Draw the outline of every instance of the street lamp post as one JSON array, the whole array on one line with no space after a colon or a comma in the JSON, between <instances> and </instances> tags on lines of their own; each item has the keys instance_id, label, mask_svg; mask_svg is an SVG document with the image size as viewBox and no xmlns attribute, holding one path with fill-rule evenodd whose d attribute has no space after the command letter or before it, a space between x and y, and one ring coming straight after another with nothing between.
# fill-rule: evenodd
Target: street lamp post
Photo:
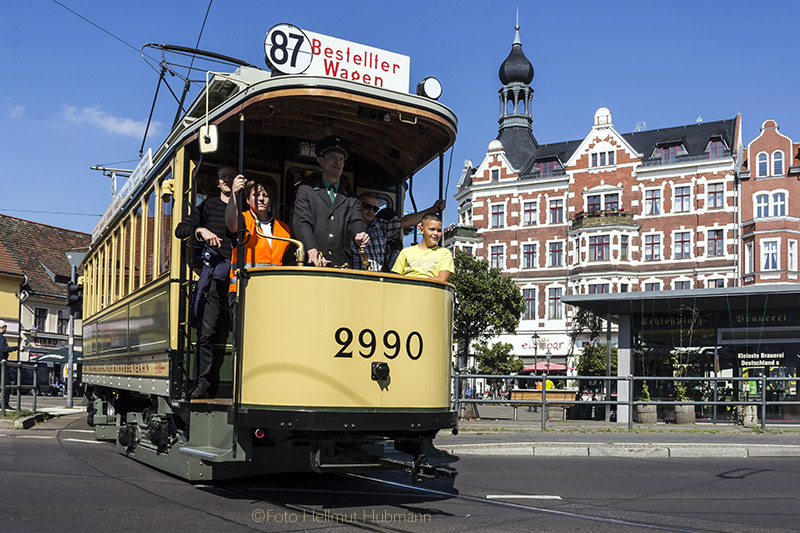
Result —
<instances>
[{"instance_id":1,"label":"street lamp post","mask_svg":"<svg viewBox=\"0 0 800 533\"><path fill-rule=\"evenodd\" d=\"M551 351L548 349L546 353L547 371L548 376L550 373L550 369Z\"/></svg>"},{"instance_id":2,"label":"street lamp post","mask_svg":"<svg viewBox=\"0 0 800 533\"><path fill-rule=\"evenodd\" d=\"M540 338L537 332L533 332L535 333L532 335L532 339L534 346L534 375L536 375L537 367L537 361L538 343L538 339Z\"/></svg>"}]
</instances>

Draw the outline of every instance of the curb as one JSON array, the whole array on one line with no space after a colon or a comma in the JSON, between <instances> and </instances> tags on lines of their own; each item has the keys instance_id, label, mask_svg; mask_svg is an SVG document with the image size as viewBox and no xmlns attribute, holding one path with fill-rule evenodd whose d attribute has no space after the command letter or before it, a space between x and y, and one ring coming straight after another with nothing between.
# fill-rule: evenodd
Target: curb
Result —
<instances>
[{"instance_id":1,"label":"curb","mask_svg":"<svg viewBox=\"0 0 800 533\"><path fill-rule=\"evenodd\" d=\"M23 418L13 419L4 419L0 420L0 428L5 429L28 429L32 427L36 424L45 420L47 414L43 412L40 412Z\"/></svg>"},{"instance_id":2,"label":"curb","mask_svg":"<svg viewBox=\"0 0 800 533\"><path fill-rule=\"evenodd\" d=\"M655 443L588 443L561 442L557 443L517 443L437 445L437 449L456 456L524 456L547 457L605 457L628 458L632 457L663 458L701 458L800 457L800 445L740 444L703 444Z\"/></svg>"}]
</instances>

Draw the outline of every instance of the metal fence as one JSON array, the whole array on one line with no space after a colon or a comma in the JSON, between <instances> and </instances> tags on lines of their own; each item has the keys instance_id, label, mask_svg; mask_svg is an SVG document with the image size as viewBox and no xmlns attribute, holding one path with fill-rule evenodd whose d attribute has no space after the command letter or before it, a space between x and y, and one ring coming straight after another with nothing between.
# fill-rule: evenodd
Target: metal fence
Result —
<instances>
[{"instance_id":1,"label":"metal fence","mask_svg":"<svg viewBox=\"0 0 800 533\"><path fill-rule=\"evenodd\" d=\"M8 405L7 404L11 390L16 391L17 411L22 410L22 390L29 390L33 396L33 401L32 410L36 412L37 406L38 384L38 365L4 360L0 360L0 402L2 405L0 408L0 415L5 416ZM32 384L22 384L23 369L32 369ZM7 383L7 376L10 376L9 368L17 368L15 384Z\"/></svg>"},{"instance_id":2,"label":"metal fence","mask_svg":"<svg viewBox=\"0 0 800 533\"><path fill-rule=\"evenodd\" d=\"M541 429L546 430L548 406L578 405L605 406L627 406L627 424L629 429L633 428L635 407L648 405L661 406L714 406L714 421L717 407L734 408L741 406L753 406L759 409L761 430L766 426L767 406L800 406L796 393L794 399L768 400L767 396L771 385L778 383L798 382L799 377L676 377L654 376L569 376L544 374L527 376L515 375L493 375L460 373L456 372L453 377L454 407L459 414L462 404L495 404L512 406L515 410L515 420L517 407L531 406L542 407ZM711 399L695 401L661 400L634 400L634 386L636 382L708 382L714 384ZM527 400L513 399L509 396L488 395L481 398L466 398L461 384L466 380L473 383L478 378L500 381L506 383L510 381L526 381L539 387L518 390L531 390L541 394L541 400ZM756 382L761 390L757 399L741 399L719 400L718 382ZM578 400L578 389L547 389L547 381L553 382L564 381L592 381L605 383L604 390L599 396L594 394L591 400ZM626 383L625 399L614 401L610 383ZM548 400L546 396L560 390L575 390L576 399L568 400L562 398Z\"/></svg>"}]
</instances>

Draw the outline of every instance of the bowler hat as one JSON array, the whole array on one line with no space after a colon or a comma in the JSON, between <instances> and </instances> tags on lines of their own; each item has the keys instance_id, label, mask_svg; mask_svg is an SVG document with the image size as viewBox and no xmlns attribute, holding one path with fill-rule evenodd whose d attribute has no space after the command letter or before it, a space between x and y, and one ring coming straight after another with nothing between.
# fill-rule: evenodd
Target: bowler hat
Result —
<instances>
[{"instance_id":1,"label":"bowler hat","mask_svg":"<svg viewBox=\"0 0 800 533\"><path fill-rule=\"evenodd\" d=\"M331 135L333 136L328 136L317 142L315 152L318 157L322 157L329 151L335 149L341 151L347 159L350 149L348 142L344 139L340 137Z\"/></svg>"}]
</instances>

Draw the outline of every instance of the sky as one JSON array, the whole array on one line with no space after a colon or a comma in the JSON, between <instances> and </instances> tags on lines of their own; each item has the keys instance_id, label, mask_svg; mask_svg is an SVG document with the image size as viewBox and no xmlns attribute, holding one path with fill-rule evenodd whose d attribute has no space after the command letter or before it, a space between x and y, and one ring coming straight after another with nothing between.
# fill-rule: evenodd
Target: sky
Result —
<instances>
[{"instance_id":1,"label":"sky","mask_svg":"<svg viewBox=\"0 0 800 533\"><path fill-rule=\"evenodd\" d=\"M426 76L436 76L444 86L440 100L459 116L458 138L444 162L449 181L445 225L456 221L454 192L466 158L478 165L499 128L498 68L511 50L518 8L522 49L534 66L533 131L540 144L584 138L598 107L610 108L618 132L632 132L641 121L650 129L732 118L741 112L745 145L758 135L761 123L770 117L778 121L782 133L800 142L799 80L797 30L800 25L800 3L794 0L750 1L675 0L667 4L644 0L598 2L570 0L550 1L328 1L212 0L207 21L208 0L156 0L120 1L97 0L0 0L0 48L4 66L0 94L0 149L4 166L0 196L0 213L50 225L90 233L112 200L110 179L89 167L100 165L126 169L135 167L159 76L142 58L139 49L148 42L199 48L239 58L266 69L263 46L265 33L275 24L285 22L310 31L409 56L411 61L410 92ZM145 147L158 148L176 113L176 101L162 88ZM415 177L415 198L420 209L435 202L438 189L436 161ZM172 77L172 89L179 93L183 83ZM199 92L193 87L188 102Z\"/></svg>"}]
</instances>

